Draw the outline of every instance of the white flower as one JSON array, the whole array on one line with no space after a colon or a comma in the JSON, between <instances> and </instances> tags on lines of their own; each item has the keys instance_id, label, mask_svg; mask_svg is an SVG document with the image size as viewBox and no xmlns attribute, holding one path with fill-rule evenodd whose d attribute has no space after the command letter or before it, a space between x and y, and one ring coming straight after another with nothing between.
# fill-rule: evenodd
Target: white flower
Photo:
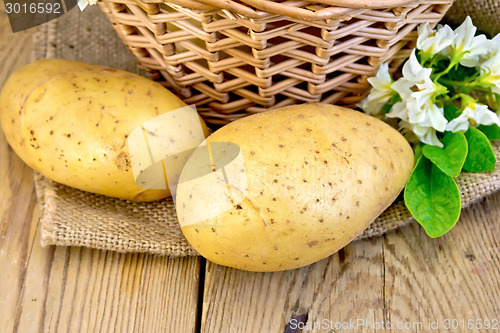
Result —
<instances>
[{"instance_id":1,"label":"white flower","mask_svg":"<svg viewBox=\"0 0 500 333\"><path fill-rule=\"evenodd\" d=\"M447 120L444 116L444 109L437 107L433 102L429 101L420 106L415 98L408 101L402 101L395 104L391 110L386 116L389 118L398 118L413 125L417 125L420 127L428 127L443 133L447 124Z\"/></svg>"},{"instance_id":2,"label":"white flower","mask_svg":"<svg viewBox=\"0 0 500 333\"><path fill-rule=\"evenodd\" d=\"M488 42L489 50L489 57L493 56L500 52L500 33L491 39L486 42Z\"/></svg>"},{"instance_id":3,"label":"white flower","mask_svg":"<svg viewBox=\"0 0 500 333\"><path fill-rule=\"evenodd\" d=\"M402 71L404 78L410 81L417 82L423 81L428 78L430 78L430 74L432 73L432 68L424 68L419 62L416 56L415 50L413 50L408 60L403 67Z\"/></svg>"},{"instance_id":4,"label":"white flower","mask_svg":"<svg viewBox=\"0 0 500 333\"><path fill-rule=\"evenodd\" d=\"M491 39L491 42L498 48L500 48L500 33L498 33L495 37Z\"/></svg>"},{"instance_id":5,"label":"white flower","mask_svg":"<svg viewBox=\"0 0 500 333\"><path fill-rule=\"evenodd\" d=\"M470 125L474 127L480 125L491 125L496 124L500 126L500 120L498 116L493 112L489 110L487 106L482 104L470 103L458 117L452 120L447 124L446 129L448 131L456 132L461 131L466 131Z\"/></svg>"},{"instance_id":6,"label":"white flower","mask_svg":"<svg viewBox=\"0 0 500 333\"><path fill-rule=\"evenodd\" d=\"M452 43L453 50L453 54L461 56L460 64L469 67L474 67L479 63L481 58L487 55L489 50L489 45L488 40L485 35L474 36L477 29L473 24L469 16L468 16L464 22L454 32L455 36Z\"/></svg>"},{"instance_id":7,"label":"white flower","mask_svg":"<svg viewBox=\"0 0 500 333\"><path fill-rule=\"evenodd\" d=\"M405 135L410 142L412 141L411 135L409 135L408 131L411 131L411 134L415 136L420 142L431 145L437 146L442 148L443 144L440 141L437 136L436 130L434 128L430 127L421 126L417 124L413 124L403 121L402 120L399 124L403 131Z\"/></svg>"},{"instance_id":8,"label":"white flower","mask_svg":"<svg viewBox=\"0 0 500 333\"><path fill-rule=\"evenodd\" d=\"M497 35L490 40L488 41L490 45L490 52L493 52L491 53L495 54L500 51L500 33L497 34Z\"/></svg>"},{"instance_id":9,"label":"white flower","mask_svg":"<svg viewBox=\"0 0 500 333\"><path fill-rule=\"evenodd\" d=\"M371 84L372 88L368 96L362 101L357 105L367 113L373 115L379 114L383 106L390 100L393 95L393 90L391 89L392 79L389 70L388 63L383 63L380 67L375 77L368 78L368 82Z\"/></svg>"},{"instance_id":10,"label":"white flower","mask_svg":"<svg viewBox=\"0 0 500 333\"><path fill-rule=\"evenodd\" d=\"M480 66L480 72L482 75L481 82L489 83L494 93L500 94L500 34L498 34L490 41L491 48L490 52L491 56L484 62Z\"/></svg>"},{"instance_id":11,"label":"white flower","mask_svg":"<svg viewBox=\"0 0 500 333\"><path fill-rule=\"evenodd\" d=\"M434 96L441 94L442 92L446 92L446 88L434 82L431 78L432 68L425 68L419 63L415 54L415 50L414 49L408 60L403 67L403 77L398 80L391 85L391 88L398 93L402 100L407 102L414 101L418 108L422 108L427 103L432 101ZM396 108L395 112L398 113L402 111Z\"/></svg>"},{"instance_id":12,"label":"white flower","mask_svg":"<svg viewBox=\"0 0 500 333\"><path fill-rule=\"evenodd\" d=\"M403 77L399 79L391 85L391 88L397 92L403 100L408 100L412 98L416 99L419 106L425 104L436 92L437 86L430 77L432 70L431 68L424 68L419 62L416 57L415 51L414 49L408 60L403 67L402 74L403 72Z\"/></svg>"},{"instance_id":13,"label":"white flower","mask_svg":"<svg viewBox=\"0 0 500 333\"><path fill-rule=\"evenodd\" d=\"M411 89L415 90L411 93L412 98L416 100L419 107L421 107L428 102L432 101L432 97L438 94L438 86L428 77L422 82L414 84L416 86Z\"/></svg>"},{"instance_id":14,"label":"white flower","mask_svg":"<svg viewBox=\"0 0 500 333\"><path fill-rule=\"evenodd\" d=\"M398 118L402 120L401 125L406 129L410 131L422 142L433 145L442 146L441 142L437 138L436 131L443 132L447 123L443 108L439 108L434 104L433 97L439 94L443 88L434 83L430 76L432 72L432 68L425 68L419 63L414 50L409 59L403 67L403 77L394 82L391 86L401 97L402 101L396 103L386 115L389 118Z\"/></svg>"},{"instance_id":15,"label":"white flower","mask_svg":"<svg viewBox=\"0 0 500 333\"><path fill-rule=\"evenodd\" d=\"M495 93L500 94L500 52L496 52L496 54L483 63L480 67L480 71L482 75L481 81L486 82L492 85L491 89Z\"/></svg>"},{"instance_id":16,"label":"white flower","mask_svg":"<svg viewBox=\"0 0 500 333\"><path fill-rule=\"evenodd\" d=\"M429 101L420 107L412 101L408 102L409 114L409 122L424 127L431 127L438 131L443 132L448 122L444 116L444 112L443 108L439 108L433 103Z\"/></svg>"},{"instance_id":17,"label":"white flower","mask_svg":"<svg viewBox=\"0 0 500 333\"><path fill-rule=\"evenodd\" d=\"M398 118L402 120L408 121L409 119L408 110L406 101L400 101L393 105L389 113L385 115L389 118Z\"/></svg>"},{"instance_id":18,"label":"white flower","mask_svg":"<svg viewBox=\"0 0 500 333\"><path fill-rule=\"evenodd\" d=\"M447 25L439 27L437 31L430 28L429 23L425 23L418 27L418 31L417 48L421 50L425 53L431 55L431 56L440 52L449 46L450 46L455 36L453 30Z\"/></svg>"}]
</instances>

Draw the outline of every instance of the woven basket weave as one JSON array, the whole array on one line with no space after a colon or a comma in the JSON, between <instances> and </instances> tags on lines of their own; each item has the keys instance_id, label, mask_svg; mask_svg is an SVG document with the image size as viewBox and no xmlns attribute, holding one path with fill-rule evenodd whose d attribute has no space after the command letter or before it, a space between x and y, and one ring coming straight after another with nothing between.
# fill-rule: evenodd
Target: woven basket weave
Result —
<instances>
[{"instance_id":1,"label":"woven basket weave","mask_svg":"<svg viewBox=\"0 0 500 333\"><path fill-rule=\"evenodd\" d=\"M139 65L155 79L163 82L189 104L195 104L207 122L223 124L249 114L261 112L275 107L305 102L323 101L352 107L363 98L368 87L367 78L373 75L382 62L389 61L393 72L408 57L416 37L415 28L425 21L434 26L443 16L454 0L373 0L364 2L359 0L290 0L280 1L258 0L171 0L167 2L134 0L104 0L98 3L112 23L119 36L137 58Z\"/></svg>"}]
</instances>

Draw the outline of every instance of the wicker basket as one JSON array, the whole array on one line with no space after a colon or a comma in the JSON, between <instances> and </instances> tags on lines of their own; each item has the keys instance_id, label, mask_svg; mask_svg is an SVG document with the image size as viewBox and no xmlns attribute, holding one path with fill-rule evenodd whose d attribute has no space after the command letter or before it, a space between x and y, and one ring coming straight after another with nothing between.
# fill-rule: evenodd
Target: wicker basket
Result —
<instances>
[{"instance_id":1,"label":"wicker basket","mask_svg":"<svg viewBox=\"0 0 500 333\"><path fill-rule=\"evenodd\" d=\"M275 107L304 102L323 101L340 105L353 106L363 98L368 87L367 78L373 75L382 62L389 61L392 70L397 69L408 56L416 38L415 28L423 22L438 23L454 0L315 0L170 0L166 3L159 0L102 0L99 5L109 18L120 37L138 59L139 65L155 79L165 84L189 104L195 104L207 122L223 124L249 114L261 112Z\"/></svg>"}]
</instances>

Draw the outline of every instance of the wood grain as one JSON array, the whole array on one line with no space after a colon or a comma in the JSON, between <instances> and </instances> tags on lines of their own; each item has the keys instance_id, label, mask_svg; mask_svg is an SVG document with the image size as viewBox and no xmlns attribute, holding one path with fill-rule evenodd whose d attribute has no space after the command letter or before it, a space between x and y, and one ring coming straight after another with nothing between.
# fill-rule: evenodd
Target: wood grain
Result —
<instances>
[{"instance_id":1,"label":"wood grain","mask_svg":"<svg viewBox=\"0 0 500 333\"><path fill-rule=\"evenodd\" d=\"M14 324L14 331L25 332L32 332L40 330L49 332L168 332L179 329L183 332L193 332L196 320L197 290L199 263L195 258L172 259L142 254L123 254L72 247L50 247L46 250L39 248L39 239L36 239L30 260L28 264L22 296L19 301L20 306L16 314L17 320Z\"/></svg>"},{"instance_id":2,"label":"wood grain","mask_svg":"<svg viewBox=\"0 0 500 333\"><path fill-rule=\"evenodd\" d=\"M26 268L26 263L31 245L30 241L32 214L34 206L33 172L12 153L5 140L4 136L0 133L0 181L3 186L0 192L0 265L1 269L0 308L4 310L0 312L0 331L10 331L15 323L20 294L23 292L21 288ZM14 35L11 31L5 12L0 12L0 19L0 70L0 87L10 74L28 62L30 57L32 31L27 31Z\"/></svg>"},{"instance_id":3,"label":"wood grain","mask_svg":"<svg viewBox=\"0 0 500 333\"><path fill-rule=\"evenodd\" d=\"M467 328L467 320L500 320L500 192L464 211L458 225L448 234L439 239L430 239L417 224L413 224L379 238L352 243L338 253L311 266L292 271L272 273L254 273L240 271L208 263L206 273L201 332L302 332L296 328L305 325L303 332L400 332L478 332L486 330ZM465 327L460 326L455 330L446 330L445 319L465 320ZM435 330L429 329L429 323L437 320L440 327ZM358 323L351 327L351 322Z\"/></svg>"},{"instance_id":4,"label":"wood grain","mask_svg":"<svg viewBox=\"0 0 500 333\"><path fill-rule=\"evenodd\" d=\"M8 146L4 136L0 133L0 219L0 332L191 332L196 331L196 325L201 259L193 257L174 259L143 254L123 254L80 248L58 247L41 247L38 226L39 213L36 209L32 170L23 163ZM31 57L33 30L12 34L5 13L0 13L0 88L11 73L30 61Z\"/></svg>"}]
</instances>

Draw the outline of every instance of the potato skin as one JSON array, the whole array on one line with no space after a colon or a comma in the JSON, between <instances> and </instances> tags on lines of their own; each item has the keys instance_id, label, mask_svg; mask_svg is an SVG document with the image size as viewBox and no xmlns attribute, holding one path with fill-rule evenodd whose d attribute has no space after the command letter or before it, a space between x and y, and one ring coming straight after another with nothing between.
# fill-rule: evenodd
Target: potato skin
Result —
<instances>
[{"instance_id":1,"label":"potato skin","mask_svg":"<svg viewBox=\"0 0 500 333\"><path fill-rule=\"evenodd\" d=\"M11 76L6 83L0 95L0 118L5 135L12 148L29 166L51 179L66 185L91 192L119 198L140 201L150 201L160 199L170 195L169 190L147 190L136 186L130 164L127 143L127 137L131 131L144 122L160 114L186 106L183 102L158 83L128 72L74 61L55 59L35 61L22 68ZM201 121L206 134L209 134L205 124Z\"/></svg>"},{"instance_id":2,"label":"potato skin","mask_svg":"<svg viewBox=\"0 0 500 333\"><path fill-rule=\"evenodd\" d=\"M414 165L413 151L405 139L393 128L379 120L357 111L325 104L306 104L286 107L247 117L224 126L207 138L207 142L229 142L239 145L243 156L248 186L248 192L244 200L223 213L197 223L183 226L183 218L193 210L208 209L216 199L206 196L204 205L191 200L194 194L217 185L203 182L194 188L179 186L177 198L178 215L184 235L199 253L215 263L251 271L276 271L296 268L313 263L334 253L354 239L384 210L392 203L405 185Z\"/></svg>"}]
</instances>

